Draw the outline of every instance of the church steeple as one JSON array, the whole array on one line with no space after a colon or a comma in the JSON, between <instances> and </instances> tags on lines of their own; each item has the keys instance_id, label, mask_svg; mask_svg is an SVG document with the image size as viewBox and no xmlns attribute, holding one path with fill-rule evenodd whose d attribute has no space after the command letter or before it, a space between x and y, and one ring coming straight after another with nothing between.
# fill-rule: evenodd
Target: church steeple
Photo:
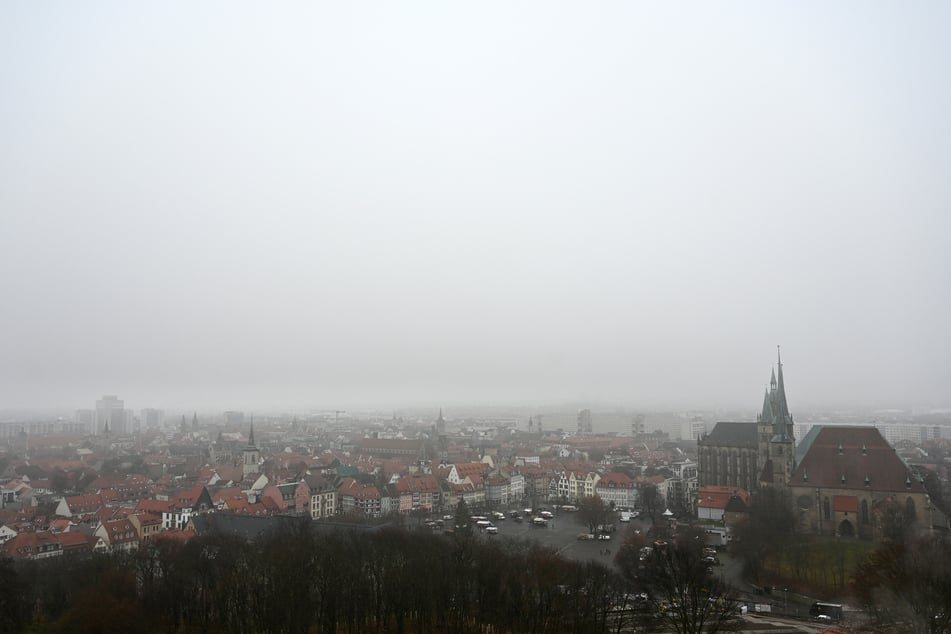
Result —
<instances>
[{"instance_id":1,"label":"church steeple","mask_svg":"<svg viewBox=\"0 0 951 634\"><path fill-rule=\"evenodd\" d=\"M780 353L780 347L777 345L777 367L778 371L777 394L777 401L780 411L776 413L782 417L784 424L792 423L786 399L783 376L783 371Z\"/></svg>"},{"instance_id":2,"label":"church steeple","mask_svg":"<svg viewBox=\"0 0 951 634\"><path fill-rule=\"evenodd\" d=\"M767 389L764 394L764 398L761 416L761 421L768 421L772 420L772 409L770 399L770 393Z\"/></svg>"},{"instance_id":3,"label":"church steeple","mask_svg":"<svg viewBox=\"0 0 951 634\"><path fill-rule=\"evenodd\" d=\"M243 451L243 472L244 476L259 473L259 451L254 444L253 418L252 416L249 433L249 444Z\"/></svg>"}]
</instances>

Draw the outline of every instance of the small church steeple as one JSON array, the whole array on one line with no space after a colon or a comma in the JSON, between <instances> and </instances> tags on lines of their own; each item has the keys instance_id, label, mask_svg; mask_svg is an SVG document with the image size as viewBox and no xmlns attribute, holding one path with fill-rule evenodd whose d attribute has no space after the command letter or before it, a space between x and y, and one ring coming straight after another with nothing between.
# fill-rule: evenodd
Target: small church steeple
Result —
<instances>
[{"instance_id":1,"label":"small church steeple","mask_svg":"<svg viewBox=\"0 0 951 634\"><path fill-rule=\"evenodd\" d=\"M259 452L254 443L253 416L250 425L248 446L243 451L243 473L245 477L251 474L255 474L259 472Z\"/></svg>"}]
</instances>

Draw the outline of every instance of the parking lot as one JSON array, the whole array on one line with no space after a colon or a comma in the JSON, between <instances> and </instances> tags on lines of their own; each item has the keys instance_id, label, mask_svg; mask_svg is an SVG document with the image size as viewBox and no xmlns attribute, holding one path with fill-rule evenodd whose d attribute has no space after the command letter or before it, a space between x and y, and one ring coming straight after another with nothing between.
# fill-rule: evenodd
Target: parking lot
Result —
<instances>
[{"instance_id":1,"label":"parking lot","mask_svg":"<svg viewBox=\"0 0 951 634\"><path fill-rule=\"evenodd\" d=\"M592 560L599 561L607 565L613 565L613 556L623 541L626 530L646 530L649 526L649 520L646 526L640 518L627 523L620 523L618 513L612 514L612 520L616 530L610 534L610 540L578 540L579 533L588 533L588 527L581 521L577 512L553 510L553 518L547 521L547 526L534 526L530 520L523 517L523 522L517 522L508 517L502 521L493 520L494 525L499 528L496 535L481 533L483 538L488 539L511 538L530 539L553 548L565 557L577 560ZM510 510L505 510L507 516Z\"/></svg>"}]
</instances>

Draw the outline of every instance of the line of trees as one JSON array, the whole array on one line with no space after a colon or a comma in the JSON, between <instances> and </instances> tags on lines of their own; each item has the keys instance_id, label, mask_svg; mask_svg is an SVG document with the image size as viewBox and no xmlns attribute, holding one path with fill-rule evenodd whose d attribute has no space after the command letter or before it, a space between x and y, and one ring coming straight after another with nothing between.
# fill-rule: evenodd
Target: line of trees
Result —
<instances>
[{"instance_id":1,"label":"line of trees","mask_svg":"<svg viewBox=\"0 0 951 634\"><path fill-rule=\"evenodd\" d=\"M489 540L464 532L448 536L390 527L371 532L346 530L320 534L305 520L287 524L253 542L228 536L201 536L184 543L164 539L130 554L15 562L0 560L0 582L7 591L0 594L0 630L7 632L260 632L397 633L442 632L567 632L579 634L610 631L618 626L616 607L623 601L624 583L612 570L598 563L568 561L540 544L505 539Z\"/></svg>"}]
</instances>

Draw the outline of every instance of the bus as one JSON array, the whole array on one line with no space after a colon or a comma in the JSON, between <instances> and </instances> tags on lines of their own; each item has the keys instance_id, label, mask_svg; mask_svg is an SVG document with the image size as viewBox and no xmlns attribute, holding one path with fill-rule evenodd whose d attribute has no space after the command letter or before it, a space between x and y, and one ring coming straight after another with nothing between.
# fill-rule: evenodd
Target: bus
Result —
<instances>
[{"instance_id":1,"label":"bus","mask_svg":"<svg viewBox=\"0 0 951 634\"><path fill-rule=\"evenodd\" d=\"M835 621L841 620L842 616L842 605L838 604L819 602L814 602L810 608L810 616L814 617L826 616Z\"/></svg>"}]
</instances>

